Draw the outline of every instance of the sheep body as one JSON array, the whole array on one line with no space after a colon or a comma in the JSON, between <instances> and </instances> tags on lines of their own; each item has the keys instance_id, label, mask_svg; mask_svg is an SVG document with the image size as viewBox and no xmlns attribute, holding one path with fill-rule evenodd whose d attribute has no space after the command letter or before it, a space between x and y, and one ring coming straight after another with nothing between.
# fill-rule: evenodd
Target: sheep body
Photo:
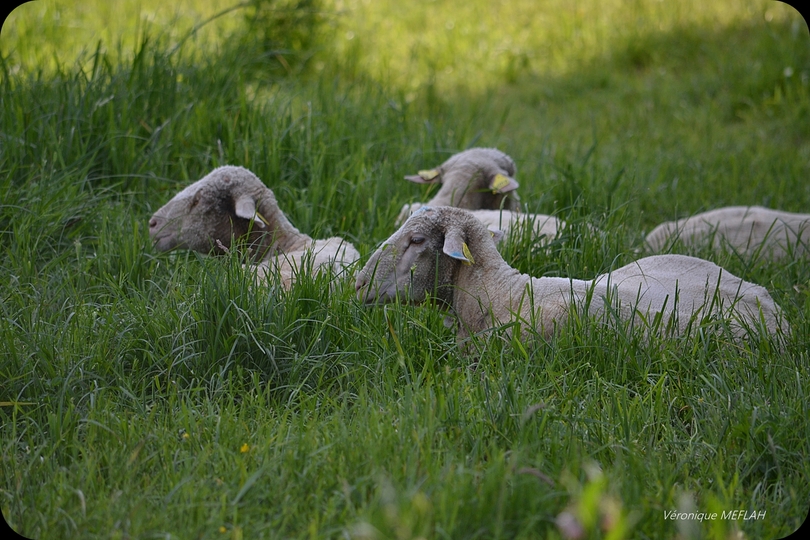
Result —
<instances>
[{"instance_id":1,"label":"sheep body","mask_svg":"<svg viewBox=\"0 0 810 540\"><path fill-rule=\"evenodd\" d=\"M533 326L548 338L559 324L566 324L572 302L578 307L586 305L589 313L598 317L614 311L621 320L639 322L659 312L677 335L685 333L693 317L720 314L729 318L736 337L744 335L747 327L764 326L768 332L786 334L789 330L779 308L764 288L742 280L709 261L681 255L662 255L647 257L591 280L556 277L532 277L509 266L498 253L491 233L468 211L448 207L428 208L416 213L374 253L359 274L356 284L358 297L368 303L389 302L399 297L418 304L430 298L437 303L451 309L459 320L458 339L515 321Z\"/></svg>"},{"instance_id":2,"label":"sheep body","mask_svg":"<svg viewBox=\"0 0 810 540\"><path fill-rule=\"evenodd\" d=\"M513 230L521 230L525 227L530 227L534 237L548 241L555 238L559 230L564 226L564 222L553 216L542 214L525 213L507 210L469 210L473 215L487 227L491 229L497 229L508 235ZM413 203L404 205L397 219L396 226L401 226L407 218L424 206L429 206L421 203Z\"/></svg>"},{"instance_id":3,"label":"sheep body","mask_svg":"<svg viewBox=\"0 0 810 540\"><path fill-rule=\"evenodd\" d=\"M223 254L229 251L235 239L246 244L258 278L266 278L269 271L279 271L282 285L289 289L305 260L311 260L312 272L319 272L331 267L336 273L359 259L359 253L352 244L339 237L316 240L296 229L280 209L272 190L265 186L257 176L247 169L236 166L222 166L180 191L150 218L149 225L154 247L157 251L187 249L210 254Z\"/></svg>"},{"instance_id":4,"label":"sheep body","mask_svg":"<svg viewBox=\"0 0 810 540\"><path fill-rule=\"evenodd\" d=\"M712 210L674 221L665 222L654 228L645 238L646 248L652 252L661 252L668 243L676 239L688 246L700 246L710 243L714 249L719 249L724 245L747 257L760 253L765 257L775 260L783 259L790 254L797 256L810 256L810 214L791 213L757 206L732 206Z\"/></svg>"},{"instance_id":5,"label":"sheep body","mask_svg":"<svg viewBox=\"0 0 810 540\"><path fill-rule=\"evenodd\" d=\"M304 249L281 254L261 261L255 266L257 280L265 280L274 275L278 275L281 284L285 289L289 289L299 273L312 268L316 273L330 268L335 276L345 271L347 267L359 259L359 253L351 244L339 237L330 237L332 238L314 240Z\"/></svg>"}]
</instances>

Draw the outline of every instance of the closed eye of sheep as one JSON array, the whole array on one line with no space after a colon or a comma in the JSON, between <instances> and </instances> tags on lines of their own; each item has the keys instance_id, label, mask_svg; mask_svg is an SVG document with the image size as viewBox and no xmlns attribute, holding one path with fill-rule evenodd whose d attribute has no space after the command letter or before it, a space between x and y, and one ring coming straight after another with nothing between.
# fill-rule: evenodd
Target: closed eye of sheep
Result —
<instances>
[{"instance_id":1,"label":"closed eye of sheep","mask_svg":"<svg viewBox=\"0 0 810 540\"><path fill-rule=\"evenodd\" d=\"M330 266L336 274L360 258L359 254L352 244L339 237L316 240L296 229L280 209L272 190L266 187L257 176L245 168L223 165L179 192L149 219L149 231L156 251L167 251L175 249L186 249L209 254L220 254L228 252L234 239L247 244L259 279L270 273L278 273L283 286L289 289L304 261L311 261L312 270L318 272Z\"/></svg>"},{"instance_id":2,"label":"closed eye of sheep","mask_svg":"<svg viewBox=\"0 0 810 540\"><path fill-rule=\"evenodd\" d=\"M747 328L763 326L769 334L787 334L789 330L779 308L765 289L736 277L709 261L680 255L663 255L647 257L591 280L550 277L533 278L507 265L496 249L493 234L468 211L449 207L422 207L373 254L359 274L356 283L358 299L367 303L382 303L397 300L419 303L429 298L453 312L459 321L459 339L514 321L535 321L536 329L548 338L559 325L566 323L572 301L577 306L587 304L589 313L599 317L614 309L624 321L661 313L664 320L673 320L675 334L685 334L692 316L718 314L728 317L737 337L743 337Z\"/></svg>"}]
</instances>

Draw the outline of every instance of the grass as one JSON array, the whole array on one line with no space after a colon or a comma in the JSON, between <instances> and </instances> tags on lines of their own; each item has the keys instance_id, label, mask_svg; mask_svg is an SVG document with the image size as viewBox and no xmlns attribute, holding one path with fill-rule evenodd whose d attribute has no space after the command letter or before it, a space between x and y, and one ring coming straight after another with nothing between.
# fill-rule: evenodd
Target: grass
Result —
<instances>
[{"instance_id":1,"label":"grass","mask_svg":"<svg viewBox=\"0 0 810 540\"><path fill-rule=\"evenodd\" d=\"M802 259L776 265L727 253L693 252L771 290L794 330L782 353L768 341L740 346L698 324L692 336L644 344L631 329L606 329L579 319L550 341L481 340L471 357L460 352L441 312L426 307L397 305L372 310L357 303L351 280L306 277L288 293L271 283L255 288L236 258L153 253L145 222L174 192L219 164L248 166L270 186L296 227L317 237L343 234L366 256L389 235L402 203L429 198L433 189L400 179L472 145L497 146L516 158L522 200L533 212L556 213L572 225L566 236L543 249L526 237L511 238L502 249L510 264L530 274L589 277L634 260L644 232L662 221L727 204L758 204L805 213L810 206L810 35L799 15L780 2L508 2L420 2L415 10L394 2L336 2L329 5L327 41L301 73L283 74L252 40L241 8L215 19L182 42L188 31L230 4L126 3L115 14L102 4L61 5L43 0L18 8L0 35L0 229L2 233L0 325L0 511L13 529L29 538L564 538L567 515L592 538L782 538L804 522L810 498L810 262ZM670 520L665 510L766 512L761 519Z\"/></svg>"}]
</instances>

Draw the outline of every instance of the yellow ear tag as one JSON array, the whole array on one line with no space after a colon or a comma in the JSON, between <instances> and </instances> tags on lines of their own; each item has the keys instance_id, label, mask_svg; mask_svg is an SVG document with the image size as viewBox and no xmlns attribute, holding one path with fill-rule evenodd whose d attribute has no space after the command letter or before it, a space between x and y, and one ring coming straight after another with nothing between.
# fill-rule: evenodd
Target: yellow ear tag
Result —
<instances>
[{"instance_id":1,"label":"yellow ear tag","mask_svg":"<svg viewBox=\"0 0 810 540\"><path fill-rule=\"evenodd\" d=\"M469 260L463 264L472 265L475 263L475 262L467 244L466 243L462 243L462 252L464 256Z\"/></svg>"},{"instance_id":2,"label":"yellow ear tag","mask_svg":"<svg viewBox=\"0 0 810 540\"><path fill-rule=\"evenodd\" d=\"M266 218L263 216L257 211L256 211L255 215L265 226L269 226L270 225Z\"/></svg>"},{"instance_id":3,"label":"yellow ear tag","mask_svg":"<svg viewBox=\"0 0 810 540\"><path fill-rule=\"evenodd\" d=\"M420 170L417 174L425 180L428 181L435 179L439 174L438 170L434 169L429 170Z\"/></svg>"},{"instance_id":4,"label":"yellow ear tag","mask_svg":"<svg viewBox=\"0 0 810 540\"><path fill-rule=\"evenodd\" d=\"M499 173L495 175L490 186L491 190L495 193L499 192L503 188L507 186L510 182L510 179L504 175Z\"/></svg>"}]
</instances>

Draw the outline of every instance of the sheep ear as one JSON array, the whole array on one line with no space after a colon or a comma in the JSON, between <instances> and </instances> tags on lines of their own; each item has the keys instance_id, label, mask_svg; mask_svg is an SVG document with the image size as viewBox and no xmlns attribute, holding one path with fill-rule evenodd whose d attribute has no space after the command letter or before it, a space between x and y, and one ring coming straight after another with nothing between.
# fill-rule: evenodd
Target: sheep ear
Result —
<instances>
[{"instance_id":1,"label":"sheep ear","mask_svg":"<svg viewBox=\"0 0 810 540\"><path fill-rule=\"evenodd\" d=\"M495 228L491 228L487 229L489 230L495 243L497 244L498 243L503 239L505 235L503 231L499 229Z\"/></svg>"},{"instance_id":2,"label":"sheep ear","mask_svg":"<svg viewBox=\"0 0 810 540\"><path fill-rule=\"evenodd\" d=\"M266 222L258 212L256 206L254 198L248 195L242 195L237 198L235 202L235 212L237 216L244 219L252 220L260 227L264 229Z\"/></svg>"},{"instance_id":3,"label":"sheep ear","mask_svg":"<svg viewBox=\"0 0 810 540\"><path fill-rule=\"evenodd\" d=\"M460 230L450 230L445 236L445 240L443 248L443 252L447 255L455 259L460 260L465 264L470 265L474 264L474 259L468 246L464 240Z\"/></svg>"},{"instance_id":4,"label":"sheep ear","mask_svg":"<svg viewBox=\"0 0 810 540\"><path fill-rule=\"evenodd\" d=\"M440 172L436 169L429 170L420 170L417 175L408 175L404 178L415 183L420 183L424 184L429 183L434 183L438 182L440 178Z\"/></svg>"},{"instance_id":5,"label":"sheep ear","mask_svg":"<svg viewBox=\"0 0 810 540\"><path fill-rule=\"evenodd\" d=\"M519 186L518 182L513 178L504 174L498 173L493 176L490 181L489 188L493 193L505 193L517 189Z\"/></svg>"}]
</instances>

